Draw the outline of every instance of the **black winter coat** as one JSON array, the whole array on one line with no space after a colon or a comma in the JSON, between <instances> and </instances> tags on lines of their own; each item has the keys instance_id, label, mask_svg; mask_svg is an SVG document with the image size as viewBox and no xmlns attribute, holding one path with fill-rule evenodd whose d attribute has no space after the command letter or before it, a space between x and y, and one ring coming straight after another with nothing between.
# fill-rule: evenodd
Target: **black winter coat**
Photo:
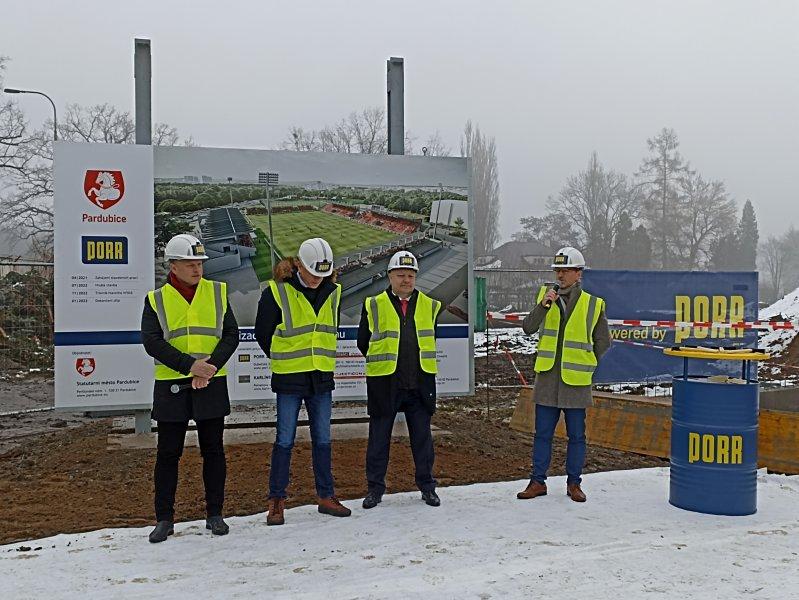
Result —
<instances>
[{"instance_id":1,"label":"black winter coat","mask_svg":"<svg viewBox=\"0 0 799 600\"><path fill-rule=\"evenodd\" d=\"M432 416L436 409L436 376L423 371L420 366L418 340L416 334L414 317L418 293L415 289L409 299L406 315L402 315L400 299L388 288L387 293L400 319L400 345L396 372L390 375L366 377L367 389L368 415L373 416L383 416L397 412L398 406L398 389L413 389L417 390L428 413ZM365 304L364 304L359 325L357 343L360 352L366 357L371 336Z\"/></svg>"},{"instance_id":2,"label":"black winter coat","mask_svg":"<svg viewBox=\"0 0 799 600\"><path fill-rule=\"evenodd\" d=\"M309 396L333 390L335 386L333 372L315 371L285 374L272 374L271 381L271 390L276 393L299 394ZM259 346L267 356L271 358L271 340L275 330L283 321L282 311L273 296L271 287L266 287L263 291L259 302L254 329L254 336ZM312 306L317 314L336 286L328 279L323 280L319 287L314 289L303 286L299 280L296 269L287 283L303 294Z\"/></svg>"},{"instance_id":3,"label":"black winter coat","mask_svg":"<svg viewBox=\"0 0 799 600\"><path fill-rule=\"evenodd\" d=\"M164 339L163 332L155 312L145 297L141 326L141 335L146 353L175 371L185 374L188 378L165 381L155 381L154 387L152 417L157 421L180 422L192 419L196 421L222 417L230 414L230 405L225 376L213 377L206 388L195 390L188 388L174 394L169 390L172 384L186 384L191 382L190 370L195 358L178 350ZM227 363L239 344L239 334L238 325L229 302L224 316L222 337L207 362L220 369Z\"/></svg>"}]
</instances>

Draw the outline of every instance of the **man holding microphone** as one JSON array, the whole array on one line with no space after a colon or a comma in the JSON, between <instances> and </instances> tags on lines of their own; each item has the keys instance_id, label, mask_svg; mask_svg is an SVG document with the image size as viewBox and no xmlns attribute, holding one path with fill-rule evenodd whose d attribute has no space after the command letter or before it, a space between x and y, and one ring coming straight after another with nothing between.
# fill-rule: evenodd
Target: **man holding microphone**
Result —
<instances>
[{"instance_id":1,"label":"man holding microphone","mask_svg":"<svg viewBox=\"0 0 799 600\"><path fill-rule=\"evenodd\" d=\"M572 247L565 247L558 250L551 266L558 281L551 290L542 285L537 296L537 303L523 322L523 330L528 334L539 332L538 350L534 368L536 373L534 392L535 410L535 430L532 457L531 479L526 489L516 495L520 499L530 499L547 494L546 478L551 458L553 435L562 410L564 416L568 439L566 464L567 478L567 494L574 502L586 502L586 496L581 487L581 476L586 454L585 422L586 408L592 405L592 376L599 360L611 345L604 299L589 294L581 289L581 278L586 265L582 252Z\"/></svg>"}]
</instances>

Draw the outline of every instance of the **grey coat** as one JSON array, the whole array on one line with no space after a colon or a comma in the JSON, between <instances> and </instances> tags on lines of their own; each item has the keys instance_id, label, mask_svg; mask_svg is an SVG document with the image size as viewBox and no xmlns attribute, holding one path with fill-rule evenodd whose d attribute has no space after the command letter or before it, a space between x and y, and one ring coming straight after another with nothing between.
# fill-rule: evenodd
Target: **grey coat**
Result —
<instances>
[{"instance_id":1,"label":"grey coat","mask_svg":"<svg viewBox=\"0 0 799 600\"><path fill-rule=\"evenodd\" d=\"M556 351L555 364L551 370L536 374L534 389L534 401L539 404L561 408L586 408L593 405L591 386L574 386L566 384L562 381L560 369L564 328L582 291L579 281L567 290L560 290L557 308L561 313L559 336L559 344ZM606 314L603 309L592 336L597 361L609 349L611 342ZM547 311L539 302L524 320L522 326L525 333L530 334L537 332L544 322ZM555 305L549 310L556 310Z\"/></svg>"}]
</instances>

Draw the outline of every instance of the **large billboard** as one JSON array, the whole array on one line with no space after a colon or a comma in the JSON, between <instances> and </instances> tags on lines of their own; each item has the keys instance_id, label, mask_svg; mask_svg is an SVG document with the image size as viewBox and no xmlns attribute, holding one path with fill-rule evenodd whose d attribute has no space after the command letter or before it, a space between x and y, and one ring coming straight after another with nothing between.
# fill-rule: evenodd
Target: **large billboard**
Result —
<instances>
[{"instance_id":1,"label":"large billboard","mask_svg":"<svg viewBox=\"0 0 799 600\"><path fill-rule=\"evenodd\" d=\"M697 323L753 321L757 319L758 293L757 272L635 271L589 269L584 272L583 287L588 291L605 299L608 319L652 321L672 321ZM683 359L663 355L663 348L679 345L738 347L757 347L757 331L731 328L681 326L676 328L611 326L612 347L600 363L594 377L596 383L670 380L672 376L683 374ZM724 373L741 376L741 361L716 361L690 360L689 371L691 375L708 375Z\"/></svg>"},{"instance_id":2,"label":"large billboard","mask_svg":"<svg viewBox=\"0 0 799 600\"><path fill-rule=\"evenodd\" d=\"M56 407L96 408L145 407L150 404L153 373L152 360L143 350L139 333L144 296L153 286L152 148L148 146L59 143L55 145L54 177L55 233L54 299L55 307L55 373Z\"/></svg>"},{"instance_id":3,"label":"large billboard","mask_svg":"<svg viewBox=\"0 0 799 600\"><path fill-rule=\"evenodd\" d=\"M361 398L365 396L364 360L354 344L364 298L385 290L388 284L386 269L389 257L401 248L415 252L421 264L416 286L445 305L439 323L439 392L445 394L464 394L473 391L470 295L472 259L468 218L452 218L449 223L430 218L432 206L441 198L469 205L467 159L171 147L157 148L125 146L140 151L150 170L146 173L119 166L107 173L131 171L123 177L98 183L101 207L87 193L71 201L95 204L95 212L106 213L127 194L135 175L135 187L149 186L149 201L135 206L148 211L149 228L131 228L122 236L107 233L109 238L126 237L128 246L148 242L149 267L137 263L135 270L149 285L137 290L135 319L138 326L145 291L164 284L168 267L161 259L166 241L176 233L191 232L202 240L210 258L205 264L205 278L227 282L229 300L240 327L241 344L228 366L231 399L245 401L271 399L269 361L254 341L253 330L258 302L272 274L272 263L295 255L301 242L308 237L324 237L333 249L339 282L343 286L335 395L339 398ZM56 219L58 224L62 189L66 196L67 180L74 180L93 154L110 156L105 145L60 144L57 157ZM113 317L96 315L92 328L117 331ZM80 264L57 259L56 272L70 278ZM74 390L63 386L56 405L72 406ZM106 268L131 271L133 267L105 262ZM115 251L115 239L100 247L105 254ZM125 191L115 198L120 179L124 179ZM68 245L63 232L57 226L57 239ZM57 361L57 371L66 372L66 362ZM121 348L106 347L103 354L113 354ZM97 222L97 234L110 222ZM85 313L91 316L94 301L90 300ZM127 340L127 354L135 344ZM77 165L75 157L88 157ZM56 330L62 325L56 313Z\"/></svg>"}]
</instances>

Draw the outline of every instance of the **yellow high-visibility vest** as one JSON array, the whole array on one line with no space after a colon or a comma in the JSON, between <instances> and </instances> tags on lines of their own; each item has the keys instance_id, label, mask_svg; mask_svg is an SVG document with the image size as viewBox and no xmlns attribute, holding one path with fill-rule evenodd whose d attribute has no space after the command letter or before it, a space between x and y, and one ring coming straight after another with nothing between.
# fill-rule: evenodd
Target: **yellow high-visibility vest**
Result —
<instances>
[{"instance_id":1,"label":"yellow high-visibility vest","mask_svg":"<svg viewBox=\"0 0 799 600\"><path fill-rule=\"evenodd\" d=\"M603 299L582 291L565 325L561 359L561 378L567 385L584 386L591 385L593 373L598 365L593 346L593 332L605 304ZM553 369L559 341L561 311L554 306L547 314L539 331L538 351L534 368L535 372L544 372ZM546 286L542 286L537 297L537 303L541 302L547 290Z\"/></svg>"},{"instance_id":2,"label":"yellow high-visibility vest","mask_svg":"<svg viewBox=\"0 0 799 600\"><path fill-rule=\"evenodd\" d=\"M224 316L227 308L226 283L201 278L191 304L171 285L167 284L158 289L148 292L148 302L155 312L164 335L164 339L175 348L195 358L209 357L216 347L222 336ZM174 370L155 360L155 380L184 379L187 375ZM215 373L214 377L225 375L226 371L224 366Z\"/></svg>"},{"instance_id":3,"label":"yellow high-visibility vest","mask_svg":"<svg viewBox=\"0 0 799 600\"><path fill-rule=\"evenodd\" d=\"M388 290L378 295L366 298L365 303L371 336L366 357L366 376L390 375L396 371L399 349L400 327L400 318L388 295ZM441 302L430 298L420 291L417 296L414 314L415 327L419 348L420 367L424 372L432 374L437 373L435 334L435 320L441 308Z\"/></svg>"},{"instance_id":4,"label":"yellow high-visibility vest","mask_svg":"<svg viewBox=\"0 0 799 600\"><path fill-rule=\"evenodd\" d=\"M270 351L272 372L278 374L286 374L313 371L333 372L335 368L338 333L338 308L341 296L341 284L335 284L335 289L327 298L317 314L311 304L303 294L288 283L270 280L269 285L275 300L282 312L282 322L276 328L271 339Z\"/></svg>"}]
</instances>

